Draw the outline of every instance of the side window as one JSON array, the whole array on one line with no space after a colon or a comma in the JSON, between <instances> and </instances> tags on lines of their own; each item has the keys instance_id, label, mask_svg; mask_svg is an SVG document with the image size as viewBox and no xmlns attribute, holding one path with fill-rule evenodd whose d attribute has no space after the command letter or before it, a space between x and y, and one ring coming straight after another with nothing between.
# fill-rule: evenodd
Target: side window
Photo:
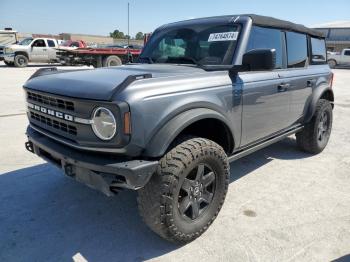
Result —
<instances>
[{"instance_id":1,"label":"side window","mask_svg":"<svg viewBox=\"0 0 350 262\"><path fill-rule=\"evenodd\" d=\"M55 47L55 44L53 40L47 40L49 48L50 47Z\"/></svg>"},{"instance_id":2,"label":"side window","mask_svg":"<svg viewBox=\"0 0 350 262\"><path fill-rule=\"evenodd\" d=\"M276 29L265 28L254 26L252 29L249 40L247 48L247 52L254 49L276 49L276 69L284 68L283 67L283 50L282 33L280 30Z\"/></svg>"},{"instance_id":3,"label":"side window","mask_svg":"<svg viewBox=\"0 0 350 262\"><path fill-rule=\"evenodd\" d=\"M306 35L298 33L291 32L287 32L286 35L287 48L287 52L288 68L294 68L305 67L307 63L308 58L307 45L307 40Z\"/></svg>"},{"instance_id":4,"label":"side window","mask_svg":"<svg viewBox=\"0 0 350 262\"><path fill-rule=\"evenodd\" d=\"M159 44L158 46L158 50L155 51L157 51L164 57L168 56L175 57L179 56L183 56L185 55L186 47L186 42L181 38L169 38L165 37Z\"/></svg>"},{"instance_id":5,"label":"side window","mask_svg":"<svg viewBox=\"0 0 350 262\"><path fill-rule=\"evenodd\" d=\"M34 47L46 47L46 44L44 40L42 39L37 39L37 41L36 39L32 45Z\"/></svg>"},{"instance_id":6,"label":"side window","mask_svg":"<svg viewBox=\"0 0 350 262\"><path fill-rule=\"evenodd\" d=\"M79 47L79 43L77 42L71 42L73 43L69 46L74 47Z\"/></svg>"},{"instance_id":7,"label":"side window","mask_svg":"<svg viewBox=\"0 0 350 262\"><path fill-rule=\"evenodd\" d=\"M311 62L315 64L326 63L326 48L324 39L313 38L312 36L311 41L311 49L312 51Z\"/></svg>"},{"instance_id":8,"label":"side window","mask_svg":"<svg viewBox=\"0 0 350 262\"><path fill-rule=\"evenodd\" d=\"M346 50L344 53L345 56L350 56L350 50Z\"/></svg>"}]
</instances>

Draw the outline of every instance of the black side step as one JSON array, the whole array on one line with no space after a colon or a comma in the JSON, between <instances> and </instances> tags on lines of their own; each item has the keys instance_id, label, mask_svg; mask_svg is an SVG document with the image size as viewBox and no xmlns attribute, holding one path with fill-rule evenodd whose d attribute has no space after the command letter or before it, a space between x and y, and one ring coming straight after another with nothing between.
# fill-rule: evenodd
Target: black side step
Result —
<instances>
[{"instance_id":1,"label":"black side step","mask_svg":"<svg viewBox=\"0 0 350 262\"><path fill-rule=\"evenodd\" d=\"M292 129L280 135L278 135L267 140L263 142L245 149L239 151L228 157L229 162L232 162L250 154L261 149L266 147L279 141L293 134L294 134L303 129L303 126L299 126L297 127Z\"/></svg>"}]
</instances>

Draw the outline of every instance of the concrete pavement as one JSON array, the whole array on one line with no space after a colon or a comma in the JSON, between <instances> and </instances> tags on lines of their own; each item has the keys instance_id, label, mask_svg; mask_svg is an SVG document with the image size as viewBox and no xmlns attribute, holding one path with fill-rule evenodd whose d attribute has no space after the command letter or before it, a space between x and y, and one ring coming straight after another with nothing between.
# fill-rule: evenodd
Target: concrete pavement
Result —
<instances>
[{"instance_id":1,"label":"concrete pavement","mask_svg":"<svg viewBox=\"0 0 350 262\"><path fill-rule=\"evenodd\" d=\"M150 231L143 223L137 212L136 192L124 191L116 197L109 198L63 176L60 170L24 150L26 120L22 84L38 67L34 66L22 69L6 67L0 62L0 144L0 261L142 261L146 260L163 261L330 261L350 254L350 70L336 70L334 87L336 98L333 131L329 144L323 153L313 156L298 151L293 136L231 164L231 182L225 203L217 219L205 234L194 242L184 246L177 246L166 242Z\"/></svg>"}]
</instances>

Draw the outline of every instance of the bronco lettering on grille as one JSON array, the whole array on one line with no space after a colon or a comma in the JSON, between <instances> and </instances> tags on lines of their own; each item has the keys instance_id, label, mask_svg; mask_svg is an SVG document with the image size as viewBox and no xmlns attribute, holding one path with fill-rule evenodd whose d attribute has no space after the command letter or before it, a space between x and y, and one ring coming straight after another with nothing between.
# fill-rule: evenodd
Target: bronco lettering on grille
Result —
<instances>
[{"instance_id":1,"label":"bronco lettering on grille","mask_svg":"<svg viewBox=\"0 0 350 262\"><path fill-rule=\"evenodd\" d=\"M72 115L66 114L62 112L57 111L40 106L30 103L28 103L28 108L38 111L42 113L56 117L62 119L69 121L74 122L74 118Z\"/></svg>"}]
</instances>

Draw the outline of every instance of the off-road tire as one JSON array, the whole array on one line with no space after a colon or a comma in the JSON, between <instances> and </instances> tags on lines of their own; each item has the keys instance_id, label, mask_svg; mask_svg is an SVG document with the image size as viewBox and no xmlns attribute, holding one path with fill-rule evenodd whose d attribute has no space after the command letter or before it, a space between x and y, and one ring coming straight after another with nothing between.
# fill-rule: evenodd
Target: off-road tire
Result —
<instances>
[{"instance_id":1,"label":"off-road tire","mask_svg":"<svg viewBox=\"0 0 350 262\"><path fill-rule=\"evenodd\" d=\"M122 65L122 63L121 59L117 56L109 56L105 58L104 57L103 63L103 67L118 66Z\"/></svg>"},{"instance_id":2,"label":"off-road tire","mask_svg":"<svg viewBox=\"0 0 350 262\"><path fill-rule=\"evenodd\" d=\"M332 107L329 101L324 99L320 99L317 104L315 112L310 122L306 124L302 131L298 132L296 135L296 139L298 147L305 152L316 154L322 152L326 146L328 142L331 133L333 116L332 115ZM326 136L324 141L319 141L318 136L318 129L321 117L324 112L326 113L329 121L328 128L326 132Z\"/></svg>"},{"instance_id":3,"label":"off-road tire","mask_svg":"<svg viewBox=\"0 0 350 262\"><path fill-rule=\"evenodd\" d=\"M138 191L139 194L138 199L139 212L146 224L156 233L165 239L172 242L181 243L189 242L195 239L205 232L217 216L224 202L229 183L229 165L227 157L222 147L210 140L201 138L193 138L184 141L173 147L159 162L158 169L146 186ZM196 167L204 164L210 166L215 174L215 192L212 198L211 203L205 211L195 220L189 221L180 215L178 199L179 197L179 189L187 175Z\"/></svg>"},{"instance_id":4,"label":"off-road tire","mask_svg":"<svg viewBox=\"0 0 350 262\"><path fill-rule=\"evenodd\" d=\"M15 67L26 67L28 64L28 59L25 55L19 54L17 55L16 55L14 59L14 63Z\"/></svg>"}]
</instances>

